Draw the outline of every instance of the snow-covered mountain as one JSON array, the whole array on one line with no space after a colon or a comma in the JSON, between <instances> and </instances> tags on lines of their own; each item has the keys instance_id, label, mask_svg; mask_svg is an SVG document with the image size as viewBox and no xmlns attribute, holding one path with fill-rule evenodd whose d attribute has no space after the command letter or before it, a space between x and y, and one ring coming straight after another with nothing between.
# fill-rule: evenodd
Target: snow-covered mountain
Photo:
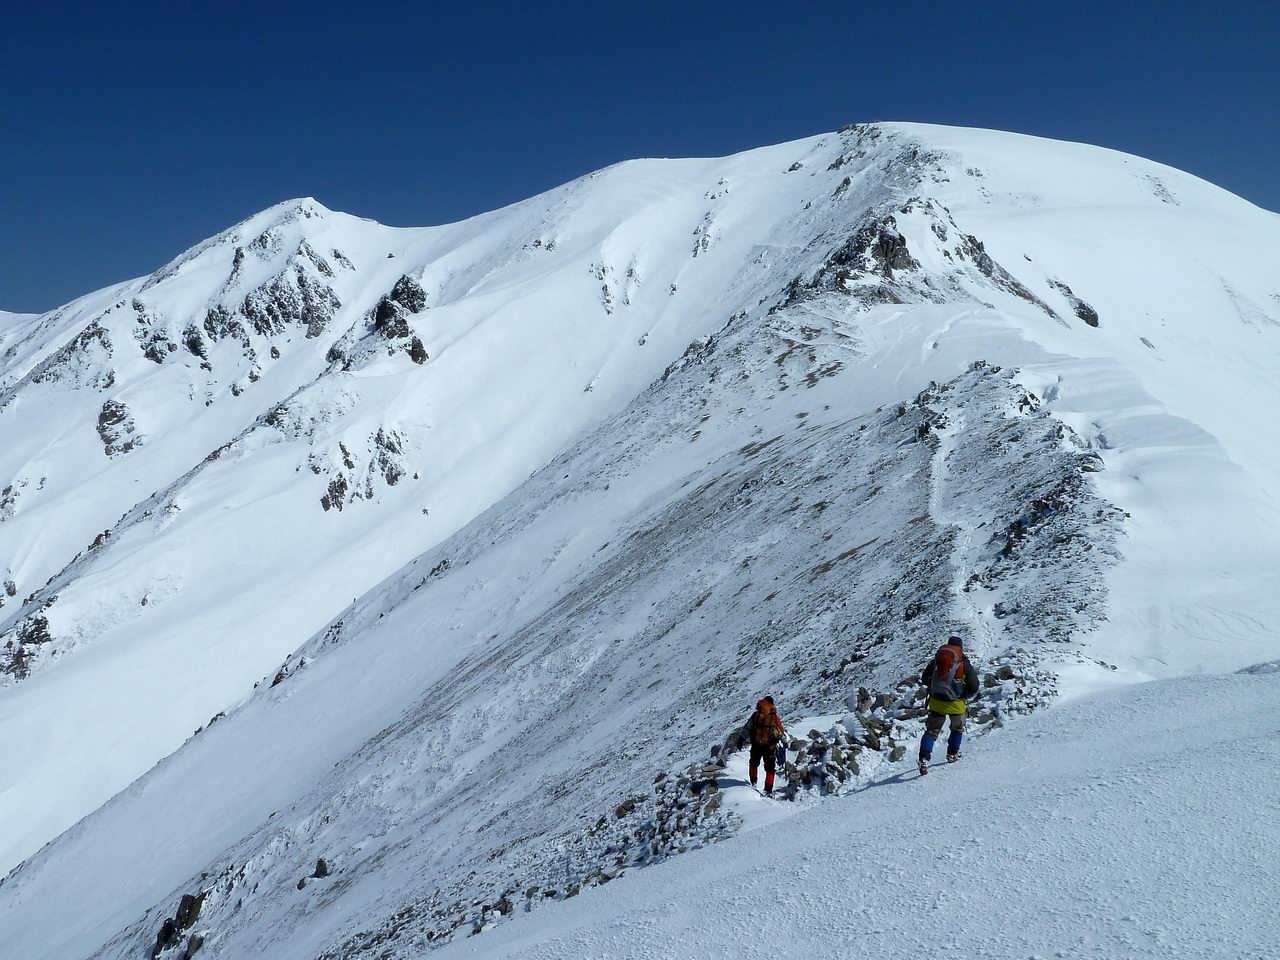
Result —
<instances>
[{"instance_id":1,"label":"snow-covered mountain","mask_svg":"<svg viewBox=\"0 0 1280 960\"><path fill-rule=\"evenodd\" d=\"M28 859L0 885L0 956L141 957L161 937L161 956L181 956L198 935L205 956L404 956L612 879L620 871L735 832L743 818L696 766L767 689L790 717L822 718L791 775L798 800L851 791L900 763L921 715L910 677L946 630L963 630L989 671L978 727L1104 686L1243 666L1280 655L1280 449L1271 420L1280 393L1280 218L1180 171L1106 150L991 132L881 123L716 160L646 160L618 165L509 208L444 228L392 229L301 201L279 205L192 249L153 275L92 294L46 316L0 315L0 556L5 582L0 631L0 869Z\"/></svg>"}]
</instances>

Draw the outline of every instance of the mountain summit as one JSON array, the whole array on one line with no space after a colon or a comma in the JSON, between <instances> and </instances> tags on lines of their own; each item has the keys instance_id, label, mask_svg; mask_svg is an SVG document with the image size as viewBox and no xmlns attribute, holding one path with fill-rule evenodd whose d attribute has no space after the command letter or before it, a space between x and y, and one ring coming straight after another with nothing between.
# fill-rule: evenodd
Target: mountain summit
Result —
<instances>
[{"instance_id":1,"label":"mountain summit","mask_svg":"<svg viewBox=\"0 0 1280 960\"><path fill-rule=\"evenodd\" d=\"M181 956L198 932L203 957L406 957L735 831L739 821L692 770L766 689L793 715L846 720L794 784L801 795L841 793L895 767L920 722L912 676L948 631L963 631L988 674L985 728L1104 686L1242 667L1276 655L1273 624L1280 621L1280 452L1271 418L1280 400L1280 218L1183 172L1109 150L994 132L885 122L716 159L630 161L458 225L393 229L300 199L277 205L186 252L154 274L91 294L46 315L0 314L0 824L0 955L40 958Z\"/></svg>"}]
</instances>

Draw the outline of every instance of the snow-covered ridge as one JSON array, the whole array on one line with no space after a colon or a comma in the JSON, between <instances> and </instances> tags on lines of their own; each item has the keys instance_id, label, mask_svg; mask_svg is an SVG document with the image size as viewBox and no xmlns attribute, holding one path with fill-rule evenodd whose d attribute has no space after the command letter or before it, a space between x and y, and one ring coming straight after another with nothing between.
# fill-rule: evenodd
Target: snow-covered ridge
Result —
<instances>
[{"instance_id":1,"label":"snow-covered ridge","mask_svg":"<svg viewBox=\"0 0 1280 960\"><path fill-rule=\"evenodd\" d=\"M13 480L0 503L0 556L13 587L0 615L0 719L7 731L0 799L12 863L130 782L216 714L235 709L0 885L3 946L25 956L131 955L150 942L183 893L209 892L201 912L209 955L356 956L373 949L405 952L472 926L478 909L547 879L601 815L651 791L655 773L701 758L766 688L794 715L845 712L860 686L878 692L866 715L887 756L909 739L915 693L905 681L944 630L967 630L983 658L1012 653L1035 703L1108 683L1243 666L1274 655L1278 451L1267 429L1280 342L1276 218L1186 174L1109 151L1001 134L886 123L716 160L634 161L461 225L397 231L298 200L261 213L143 279L1 329L0 425L19 441L0 454ZM67 882L71 863L138 863L148 874ZM50 911L68 897L96 905L52 934ZM302 884L321 856L337 880Z\"/></svg>"},{"instance_id":2,"label":"snow-covered ridge","mask_svg":"<svg viewBox=\"0 0 1280 960\"><path fill-rule=\"evenodd\" d=\"M911 957L931 954L945 935L949 954L961 960L1056 956L1112 960L1168 957L1263 959L1273 954L1280 923L1263 905L1277 873L1269 851L1280 838L1280 826L1271 815L1271 775L1280 753L1274 737L1257 736L1269 724L1277 678L1220 676L1171 680L1120 690L1038 716L1007 735L972 744L965 761L922 780L889 777L857 795L684 858L551 910L542 910L446 948L434 956L494 960L636 960L656 956L734 959L780 942L794 955L830 960L851 956ZM955 841L947 846L929 842L945 809Z\"/></svg>"}]
</instances>

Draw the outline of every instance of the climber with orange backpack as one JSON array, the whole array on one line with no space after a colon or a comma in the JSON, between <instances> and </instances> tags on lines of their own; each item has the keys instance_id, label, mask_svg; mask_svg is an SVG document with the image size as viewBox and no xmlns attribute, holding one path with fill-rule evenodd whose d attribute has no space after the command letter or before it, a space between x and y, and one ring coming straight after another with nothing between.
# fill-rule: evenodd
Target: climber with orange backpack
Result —
<instances>
[{"instance_id":1,"label":"climber with orange backpack","mask_svg":"<svg viewBox=\"0 0 1280 960\"><path fill-rule=\"evenodd\" d=\"M751 741L749 767L749 775L752 786L756 786L760 760L763 759L766 772L764 791L766 795L772 794L775 777L779 744L785 740L786 732L776 710L772 695L766 697L757 702L755 711L748 720L747 729Z\"/></svg>"},{"instance_id":2,"label":"climber with orange backpack","mask_svg":"<svg viewBox=\"0 0 1280 960\"><path fill-rule=\"evenodd\" d=\"M950 722L950 733L947 745L947 763L959 761L967 710L967 700L976 695L979 689L978 675L963 650L963 640L957 636L952 636L937 652L921 674L921 682L929 692L927 717L919 751L919 772L921 776L927 775L934 745L944 725Z\"/></svg>"}]
</instances>

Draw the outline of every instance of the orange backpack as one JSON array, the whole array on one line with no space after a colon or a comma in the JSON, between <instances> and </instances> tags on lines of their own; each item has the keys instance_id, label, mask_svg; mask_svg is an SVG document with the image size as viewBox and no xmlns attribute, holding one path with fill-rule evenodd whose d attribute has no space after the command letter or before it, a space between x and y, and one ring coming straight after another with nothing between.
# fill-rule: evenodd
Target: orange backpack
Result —
<instances>
[{"instance_id":1,"label":"orange backpack","mask_svg":"<svg viewBox=\"0 0 1280 960\"><path fill-rule=\"evenodd\" d=\"M750 721L749 725L752 742L758 745L767 745L777 739L775 731L781 726L778 720L775 707L766 701L762 700L757 703L757 709Z\"/></svg>"}]
</instances>

